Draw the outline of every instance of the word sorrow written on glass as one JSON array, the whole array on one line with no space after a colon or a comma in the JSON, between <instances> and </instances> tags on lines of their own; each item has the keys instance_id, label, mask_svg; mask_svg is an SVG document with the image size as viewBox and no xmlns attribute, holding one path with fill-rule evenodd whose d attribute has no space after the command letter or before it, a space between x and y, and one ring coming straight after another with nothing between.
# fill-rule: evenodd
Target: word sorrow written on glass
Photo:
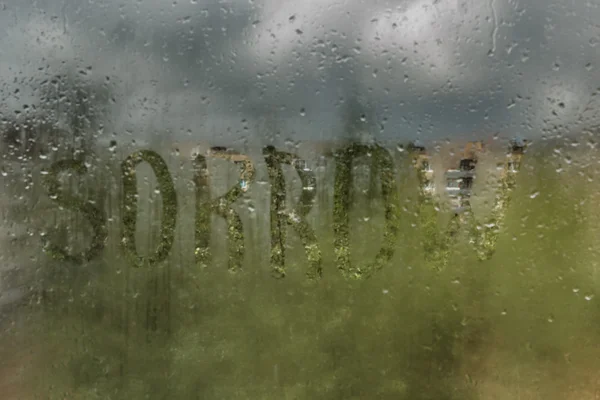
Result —
<instances>
[{"instance_id":1,"label":"word sorrow written on glass","mask_svg":"<svg viewBox=\"0 0 600 400\"><path fill-rule=\"evenodd\" d=\"M333 226L335 257L338 268L346 278L367 278L388 263L393 256L399 231L400 210L393 158L386 149L378 145L353 143L334 153L335 167ZM129 262L136 267L150 267L167 259L174 242L178 201L173 179L163 158L153 150L139 150L128 156L121 164L123 192L122 249ZM432 193L432 171L429 165L429 159L423 147L409 146L414 166L418 171L420 186L418 205L418 214L425 232L425 258L437 268L443 268L448 261L451 249L461 226L468 225L470 238L480 260L488 260L494 253L498 236L510 199L525 146L512 144L508 155L490 219L484 223L475 220L468 199L468 189L464 185L472 179L475 160L461 159L461 169L452 171L459 176L456 196L463 212L456 210L445 232L440 232L432 212L440 206ZM229 270L234 271L241 269L245 248L242 220L233 207L254 180L255 175L252 161L244 155L230 152L221 147L213 147L206 155L198 154L193 159L195 195L195 260L198 265L207 265L211 262L210 241L212 213L226 220L227 225L229 253ZM295 154L278 150L271 145L263 149L271 188L270 213L271 267L276 277L285 277L285 254L287 227L291 228L302 240L309 266L307 273L308 279L319 279L322 275L322 254L313 228L307 223L306 218L313 206L316 193L316 180L314 172L303 164ZM370 166L380 178L385 220L382 245L372 262L366 265L356 265L351 262L349 215L352 199L353 166L355 159L368 155L373 161ZM53 163L44 180L50 197L63 208L77 211L84 215L92 226L94 232L91 245L82 254L73 254L45 238L45 251L56 259L80 263L92 260L102 254L108 235L106 217L96 205L61 190L59 174L70 171L82 175L88 171L85 162L77 160L61 160ZM150 165L157 179L159 191L162 197L161 241L151 256L145 257L138 255L135 241L138 195L136 168L144 162ZM215 157L231 161L241 166L240 181L223 195L211 200L207 157ZM302 182L302 192L297 205L291 210L285 210L286 186L282 165L292 165Z\"/></svg>"}]
</instances>

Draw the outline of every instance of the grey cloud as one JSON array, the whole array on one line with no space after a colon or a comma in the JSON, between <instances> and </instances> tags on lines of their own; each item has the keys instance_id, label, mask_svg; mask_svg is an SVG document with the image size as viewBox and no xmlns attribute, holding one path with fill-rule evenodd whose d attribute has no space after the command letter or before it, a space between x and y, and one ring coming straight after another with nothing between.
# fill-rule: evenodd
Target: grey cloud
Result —
<instances>
[{"instance_id":1,"label":"grey cloud","mask_svg":"<svg viewBox=\"0 0 600 400\"><path fill-rule=\"evenodd\" d=\"M176 137L264 140L265 133L257 129L265 118L276 120L283 131L281 139L326 139L344 136L346 101L358 100L368 117L364 127L378 139L431 139L500 134L539 137L556 125L562 125L567 133L575 132L597 121L593 95L600 82L597 72L600 62L597 18L600 12L597 5L581 2L443 1L314 1L193 1L177 2L151 1L124 3L113 1L89 3L75 1L6 2L2 20L7 37L0 41L0 52L11 61L2 63L4 116L21 103L34 101L38 93L22 88L19 100L14 99L15 86L31 78L39 80L68 68L93 67L90 79L101 81L108 75L114 100L107 118L108 131L126 130L134 135L167 133Z\"/></svg>"}]
</instances>

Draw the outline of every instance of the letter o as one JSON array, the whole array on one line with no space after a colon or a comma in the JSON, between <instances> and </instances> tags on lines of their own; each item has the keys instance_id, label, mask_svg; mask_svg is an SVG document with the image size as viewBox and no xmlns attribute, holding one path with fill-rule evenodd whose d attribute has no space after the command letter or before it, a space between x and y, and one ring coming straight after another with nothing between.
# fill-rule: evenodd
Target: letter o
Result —
<instances>
[{"instance_id":1,"label":"letter o","mask_svg":"<svg viewBox=\"0 0 600 400\"><path fill-rule=\"evenodd\" d=\"M125 253L135 267L141 267L145 265L151 266L165 260L173 245L174 241L177 213L177 197L173 181L169 173L166 163L158 153L150 150L141 150L132 154L124 160L121 166L122 174L124 199L122 245ZM159 188L163 201L163 211L160 235L161 241L153 255L147 258L138 255L135 240L137 213L137 200L138 194L136 176L136 167L143 162L147 162L153 170L158 182Z\"/></svg>"}]
</instances>

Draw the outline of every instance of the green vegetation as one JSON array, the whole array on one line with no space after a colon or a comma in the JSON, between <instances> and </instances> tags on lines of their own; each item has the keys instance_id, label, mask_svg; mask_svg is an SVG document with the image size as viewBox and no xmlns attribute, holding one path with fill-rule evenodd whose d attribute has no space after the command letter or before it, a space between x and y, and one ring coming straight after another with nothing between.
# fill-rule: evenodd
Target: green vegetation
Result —
<instances>
[{"instance_id":1,"label":"green vegetation","mask_svg":"<svg viewBox=\"0 0 600 400\"><path fill-rule=\"evenodd\" d=\"M276 277L282 277L286 276L285 265L286 229L288 225L294 229L301 238L310 266L306 276L312 280L321 277L322 273L320 248L313 230L307 222L305 217L311 211L316 193L308 188L317 186L314 175L311 171L304 171L296 167L295 171L300 176L302 191L296 208L290 211L285 209L287 199L285 180L281 165L286 164L290 165L296 157L292 154L278 151L270 145L264 151L271 187L270 218L271 242L271 263Z\"/></svg>"},{"instance_id":2,"label":"green vegetation","mask_svg":"<svg viewBox=\"0 0 600 400\"><path fill-rule=\"evenodd\" d=\"M122 175L124 192L123 221L123 234L122 241L123 247L132 265L136 267L150 267L166 259L173 246L177 215L177 197L174 185L168 167L156 152L147 150L132 153L122 164ZM151 166L156 177L159 187L158 191L162 194L163 202L163 219L161 229L161 237L156 252L149 258L140 257L137 253L135 236L138 213L138 193L136 175L136 166L145 161Z\"/></svg>"},{"instance_id":3,"label":"green vegetation","mask_svg":"<svg viewBox=\"0 0 600 400\"><path fill-rule=\"evenodd\" d=\"M231 272L239 270L242 266L245 250L243 226L239 215L231 206L242 197L243 192L238 182L229 189L227 193L215 199L211 199L211 194L208 169L206 157L202 155L197 155L194 161L194 180L196 200L195 227L195 244L196 264L201 267L207 267L212 261L210 246L210 239L212 228L212 221L211 214L215 214L225 219L227 226L227 234L229 246L229 262L228 267ZM255 179L252 172L245 176L249 184ZM253 171L247 160L244 164L244 171Z\"/></svg>"},{"instance_id":4,"label":"green vegetation","mask_svg":"<svg viewBox=\"0 0 600 400\"><path fill-rule=\"evenodd\" d=\"M362 190L354 190L351 198L338 189L336 210L328 210L343 231L343 244L336 241L333 228L324 223L313 224L314 236L297 237L305 232L283 215L277 232L294 231L280 250L286 250L285 279L271 279L273 255L249 235L250 215L256 215L259 228L253 235L274 231L268 213L273 201L282 202L281 169L272 158L264 177L272 176L276 195L252 212L241 200L232 205L243 224L248 246L236 275L230 273L231 259L212 258L208 269L196 264L197 237L196 200L192 172L177 174L177 161L167 160L180 211L176 214L160 198L170 190L161 183L161 168L155 174L142 163L136 169L138 200L135 232L137 255L152 254L165 239L165 223L171 252L156 259L153 267L134 268L121 251L121 229L123 218L133 218L130 209L120 209L121 188L113 160L104 160L63 190L94 201L105 212L108 234L102 256L89 262L62 261L39 255L36 276L36 296L24 310L28 321L16 331L21 342L35 350L33 363L27 365L25 384L41 398L100 399L364 399L449 400L534 398L532 393L548 399L582 398L591 386L600 334L594 271L600 249L593 234L595 188L588 179L594 167L574 164L558 175L557 160L543 150L533 150L525 157L497 238L494 257L482 257L469 242L469 232L453 237L453 244L426 237L446 230L446 217L419 199L417 174L403 174L392 184L390 164L385 158L378 164L382 190L370 202L372 208L365 215ZM78 211L53 207L55 218L39 222L38 230L47 225L63 228L67 248L90 248L90 222ZM227 224L212 223L211 249L225 249L226 238L238 244L238 236L227 235L232 220ZM346 249L346 274L376 272L367 279L349 279L338 271L340 260L334 249ZM347 182L352 157L343 158L337 182ZM314 211L307 201L295 202L297 215L309 217ZM443 251L444 268L432 268L429 252ZM305 257L307 238L319 244L319 257ZM304 271L317 271L315 260L320 260L321 279L310 283ZM52 202L48 199L31 205L29 213ZM102 188L107 193L85 192L76 187ZM317 191L326 190L335 182L318 182ZM423 205L432 211L425 225ZM4 345L14 339L7 333L2 335ZM60 228L49 238L58 243ZM237 178L224 186L233 188ZM382 269L376 263L389 260Z\"/></svg>"},{"instance_id":5,"label":"green vegetation","mask_svg":"<svg viewBox=\"0 0 600 400\"><path fill-rule=\"evenodd\" d=\"M334 217L333 230L335 245L335 250L338 268L346 277L357 278L369 276L389 262L393 256L398 234L399 213L397 197L398 191L394 174L394 167L391 156L387 150L379 146L368 146L353 142L337 154L334 200ZM384 215L384 226L383 244L377 254L373 265L352 267L349 236L350 231L349 222L349 211L354 201L352 172L354 159L367 156L375 158L369 164L373 170L382 174L380 179L382 187L381 193L385 208ZM376 175L372 174L369 185L371 189ZM368 192L373 195L374 189Z\"/></svg>"},{"instance_id":6,"label":"green vegetation","mask_svg":"<svg viewBox=\"0 0 600 400\"><path fill-rule=\"evenodd\" d=\"M46 182L49 197L55 201L61 206L75 209L88 217L94 231L94 235L90 249L81 255L73 255L64 249L52 244L48 240L47 235L43 236L47 246L46 251L55 259L77 263L81 263L93 260L102 252L107 235L105 218L102 212L92 204L83 200L63 192L60 188L59 174L63 172L72 170L81 176L88 171L83 162L72 160L63 160L53 164L47 176ZM133 212L137 211L134 207Z\"/></svg>"}]
</instances>

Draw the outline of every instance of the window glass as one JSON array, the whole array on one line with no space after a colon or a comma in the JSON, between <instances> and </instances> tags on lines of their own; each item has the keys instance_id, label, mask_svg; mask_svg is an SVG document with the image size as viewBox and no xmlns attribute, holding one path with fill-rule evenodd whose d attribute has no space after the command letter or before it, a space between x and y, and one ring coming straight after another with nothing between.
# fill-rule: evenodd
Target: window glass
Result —
<instances>
[{"instance_id":1,"label":"window glass","mask_svg":"<svg viewBox=\"0 0 600 400\"><path fill-rule=\"evenodd\" d=\"M407 399L596 399L600 330L598 176L599 4L593 1L307 0L148 0L144 1L2 0L0 11L0 399L17 399Z\"/></svg>"}]
</instances>

